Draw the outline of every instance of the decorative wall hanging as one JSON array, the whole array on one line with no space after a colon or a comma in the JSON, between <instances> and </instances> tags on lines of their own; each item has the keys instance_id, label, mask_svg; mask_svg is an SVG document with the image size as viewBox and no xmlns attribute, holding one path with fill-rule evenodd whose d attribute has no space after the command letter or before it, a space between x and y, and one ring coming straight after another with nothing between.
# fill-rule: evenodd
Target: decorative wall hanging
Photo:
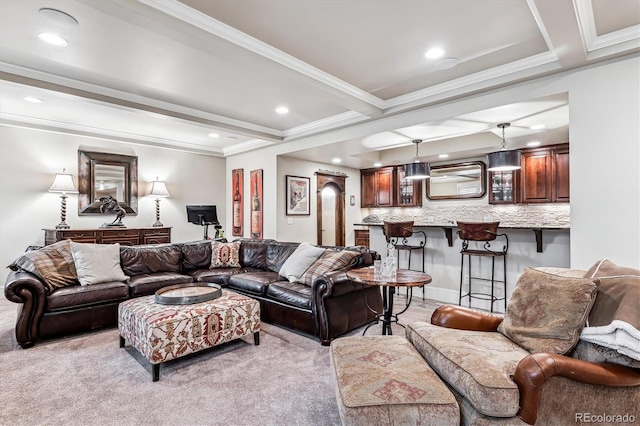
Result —
<instances>
[{"instance_id":1,"label":"decorative wall hanging","mask_svg":"<svg viewBox=\"0 0 640 426\"><path fill-rule=\"evenodd\" d=\"M243 193L244 189L243 182L243 169L234 169L232 172L232 187L233 201L232 212L233 216L232 229L232 236L243 236L244 210L244 198Z\"/></svg>"},{"instance_id":2,"label":"decorative wall hanging","mask_svg":"<svg viewBox=\"0 0 640 426\"><path fill-rule=\"evenodd\" d=\"M263 170L261 169L250 171L250 177L251 189L250 193L251 197L251 238L256 239L263 239L263 204L262 206L263 198Z\"/></svg>"},{"instance_id":3,"label":"decorative wall hanging","mask_svg":"<svg viewBox=\"0 0 640 426\"><path fill-rule=\"evenodd\" d=\"M286 175L286 215L310 215L310 205L309 201L310 193L310 178Z\"/></svg>"}]
</instances>

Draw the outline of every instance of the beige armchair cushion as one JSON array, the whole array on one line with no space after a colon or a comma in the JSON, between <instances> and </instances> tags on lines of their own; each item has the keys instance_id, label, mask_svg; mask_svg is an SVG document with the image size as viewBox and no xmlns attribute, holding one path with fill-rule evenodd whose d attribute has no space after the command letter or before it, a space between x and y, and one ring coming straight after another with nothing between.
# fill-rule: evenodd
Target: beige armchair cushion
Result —
<instances>
[{"instance_id":1,"label":"beige armchair cushion","mask_svg":"<svg viewBox=\"0 0 640 426\"><path fill-rule=\"evenodd\" d=\"M529 268L525 268L517 283L506 311L504 319L498 328L499 332L532 353L543 352L565 354L571 351L576 344L595 300L599 283L598 279L569 277L552 274Z\"/></svg>"},{"instance_id":2,"label":"beige armchair cushion","mask_svg":"<svg viewBox=\"0 0 640 426\"><path fill-rule=\"evenodd\" d=\"M519 409L519 390L511 378L519 361L528 355L528 352L499 333L493 332L483 332L451 329L437 326L424 322L418 322L407 325L406 336L432 368L451 386L468 400L478 412L490 417L514 417Z\"/></svg>"}]
</instances>

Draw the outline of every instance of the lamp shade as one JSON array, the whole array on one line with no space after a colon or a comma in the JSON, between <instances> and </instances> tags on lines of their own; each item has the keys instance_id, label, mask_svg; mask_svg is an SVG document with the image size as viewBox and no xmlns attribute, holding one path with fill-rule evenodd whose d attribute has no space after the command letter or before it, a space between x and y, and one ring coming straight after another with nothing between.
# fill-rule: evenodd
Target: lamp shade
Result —
<instances>
[{"instance_id":1,"label":"lamp shade","mask_svg":"<svg viewBox=\"0 0 640 426\"><path fill-rule=\"evenodd\" d=\"M424 179L430 177L430 167L428 163L420 162L413 162L415 163L405 164L405 179L411 180Z\"/></svg>"},{"instance_id":2,"label":"lamp shade","mask_svg":"<svg viewBox=\"0 0 640 426\"><path fill-rule=\"evenodd\" d=\"M56 173L55 177L53 182L48 190L49 192L60 193L79 193L74 184L72 174L60 173Z\"/></svg>"},{"instance_id":3,"label":"lamp shade","mask_svg":"<svg viewBox=\"0 0 640 426\"><path fill-rule=\"evenodd\" d=\"M170 197L170 194L166 187L166 186L165 182L157 180L152 182L152 184L151 191L149 195L154 196L160 198Z\"/></svg>"},{"instance_id":4,"label":"lamp shade","mask_svg":"<svg viewBox=\"0 0 640 426\"><path fill-rule=\"evenodd\" d=\"M521 168L521 151L517 150L512 150L510 151L504 150L493 152L488 154L488 166L487 170L492 171L508 171L517 170Z\"/></svg>"}]
</instances>

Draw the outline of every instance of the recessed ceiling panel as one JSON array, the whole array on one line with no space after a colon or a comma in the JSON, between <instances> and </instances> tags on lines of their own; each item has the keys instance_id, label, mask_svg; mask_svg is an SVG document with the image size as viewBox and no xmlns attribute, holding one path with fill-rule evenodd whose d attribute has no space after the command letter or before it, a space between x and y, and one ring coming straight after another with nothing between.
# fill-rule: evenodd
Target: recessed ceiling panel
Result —
<instances>
[{"instance_id":1,"label":"recessed ceiling panel","mask_svg":"<svg viewBox=\"0 0 640 426\"><path fill-rule=\"evenodd\" d=\"M523 59L544 52L548 49L527 2L506 0L465 2L437 0L423 1L302 1L277 0L273 1L251 0L239 2L226 2L202 0L180 0L185 4L310 64L382 99L387 99L402 95L459 77ZM445 57L456 57L461 61L457 68L445 71L437 71L434 66L438 59L425 59L425 52L432 47L440 47L445 50Z\"/></svg>"}]
</instances>

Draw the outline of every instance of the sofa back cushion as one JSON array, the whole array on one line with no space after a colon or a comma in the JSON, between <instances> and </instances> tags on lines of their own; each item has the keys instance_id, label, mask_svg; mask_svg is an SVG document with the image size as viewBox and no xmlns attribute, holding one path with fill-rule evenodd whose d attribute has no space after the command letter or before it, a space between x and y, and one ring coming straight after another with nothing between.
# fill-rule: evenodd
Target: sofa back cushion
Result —
<instances>
[{"instance_id":1,"label":"sofa back cushion","mask_svg":"<svg viewBox=\"0 0 640 426\"><path fill-rule=\"evenodd\" d=\"M74 261L79 281L82 286L110 282L126 281L130 278L125 275L121 268L120 259L120 244L95 244L70 242Z\"/></svg>"},{"instance_id":2,"label":"sofa back cushion","mask_svg":"<svg viewBox=\"0 0 640 426\"><path fill-rule=\"evenodd\" d=\"M239 254L240 264L242 267L255 268L265 270L267 270L267 264L266 260L267 256L267 249L269 244L273 240L260 240L243 239L235 241L240 241L240 247Z\"/></svg>"},{"instance_id":3,"label":"sofa back cushion","mask_svg":"<svg viewBox=\"0 0 640 426\"><path fill-rule=\"evenodd\" d=\"M273 241L268 244L266 256L266 265L268 270L274 272L279 272L282 266L289 257L296 249L300 243L284 242L277 242Z\"/></svg>"},{"instance_id":4,"label":"sofa back cushion","mask_svg":"<svg viewBox=\"0 0 640 426\"><path fill-rule=\"evenodd\" d=\"M10 269L16 271L22 270L33 274L43 281L48 294L58 288L77 285L77 274L70 245L70 240L63 240L36 250L27 252L23 254L16 259L9 266Z\"/></svg>"},{"instance_id":5,"label":"sofa back cushion","mask_svg":"<svg viewBox=\"0 0 640 426\"><path fill-rule=\"evenodd\" d=\"M180 244L182 255L182 270L186 272L196 270L205 269L209 269L211 262L212 254L211 245L211 241L207 240L198 241Z\"/></svg>"},{"instance_id":6,"label":"sofa back cushion","mask_svg":"<svg viewBox=\"0 0 640 426\"><path fill-rule=\"evenodd\" d=\"M338 251L326 250L318 259L318 260L307 269L302 278L302 283L311 286L314 280L325 273L342 270L349 269L356 263L359 256L358 252L347 250Z\"/></svg>"},{"instance_id":7,"label":"sofa back cushion","mask_svg":"<svg viewBox=\"0 0 640 426\"><path fill-rule=\"evenodd\" d=\"M585 277L600 280L598 295L589 315L587 325L582 331L581 339L613 350L636 361L635 365L640 364L640 312L639 308L640 294L640 270L628 267L618 266L609 260L605 259L597 262L586 272Z\"/></svg>"},{"instance_id":8,"label":"sofa back cushion","mask_svg":"<svg viewBox=\"0 0 640 426\"><path fill-rule=\"evenodd\" d=\"M526 267L517 283L506 311L503 322L498 326L498 331L532 353L545 352L560 354L568 353L576 344L595 300L599 283L598 279L568 277L551 274Z\"/></svg>"},{"instance_id":9,"label":"sofa back cushion","mask_svg":"<svg viewBox=\"0 0 640 426\"><path fill-rule=\"evenodd\" d=\"M239 258L239 254L240 242L230 242L232 243L215 241L211 243L212 249L211 268L235 268L240 267Z\"/></svg>"},{"instance_id":10,"label":"sofa back cushion","mask_svg":"<svg viewBox=\"0 0 640 426\"><path fill-rule=\"evenodd\" d=\"M120 247L121 265L123 270L126 275L131 276L163 272L181 272L181 258L182 254L180 245L174 244L158 244L156 245L124 246Z\"/></svg>"},{"instance_id":11,"label":"sofa back cushion","mask_svg":"<svg viewBox=\"0 0 640 426\"><path fill-rule=\"evenodd\" d=\"M323 248L314 246L308 243L302 242L283 264L279 272L279 275L285 277L290 282L300 282L303 275L306 271L325 251Z\"/></svg>"}]
</instances>

